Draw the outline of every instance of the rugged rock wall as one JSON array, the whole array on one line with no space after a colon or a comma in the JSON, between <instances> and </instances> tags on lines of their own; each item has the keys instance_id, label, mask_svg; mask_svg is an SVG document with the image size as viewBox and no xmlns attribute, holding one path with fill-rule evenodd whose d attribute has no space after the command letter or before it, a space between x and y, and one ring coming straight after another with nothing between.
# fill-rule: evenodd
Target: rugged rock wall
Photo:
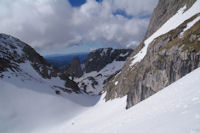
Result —
<instances>
[{"instance_id":1,"label":"rugged rock wall","mask_svg":"<svg viewBox=\"0 0 200 133\"><path fill-rule=\"evenodd\" d=\"M147 54L142 61L138 63L132 67L130 67L131 62L131 58L140 50L144 43L141 43L131 56L124 66L121 72L111 79L107 84L103 90L106 91L106 95L105 99L108 100L127 95L127 109L150 96L183 76L188 73L200 66L200 20L191 28L185 32L183 36L180 36L182 31L186 26L189 21L191 21L199 15L197 15L182 24L177 28L157 38L149 45ZM161 1L159 3L163 2L163 0L159 0ZM160 6L156 8L161 8Z\"/></svg>"},{"instance_id":2,"label":"rugged rock wall","mask_svg":"<svg viewBox=\"0 0 200 133\"><path fill-rule=\"evenodd\" d=\"M182 7L185 5L188 7L186 8L190 8L196 0L159 0L157 7L155 8L151 18L149 26L147 32L145 36L145 38L147 38L158 29L171 17Z\"/></svg>"},{"instance_id":3,"label":"rugged rock wall","mask_svg":"<svg viewBox=\"0 0 200 133\"><path fill-rule=\"evenodd\" d=\"M63 68L62 67L62 72L63 72L70 76L74 77L78 77L78 78L82 76L83 75L83 71L81 67L80 59L78 57L74 57L76 58L73 58L70 64Z\"/></svg>"}]
</instances>

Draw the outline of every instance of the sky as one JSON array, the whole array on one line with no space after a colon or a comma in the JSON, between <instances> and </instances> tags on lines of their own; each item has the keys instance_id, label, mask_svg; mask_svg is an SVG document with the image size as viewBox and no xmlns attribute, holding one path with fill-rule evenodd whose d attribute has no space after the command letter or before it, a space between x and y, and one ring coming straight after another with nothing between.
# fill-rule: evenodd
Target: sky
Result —
<instances>
[{"instance_id":1,"label":"sky","mask_svg":"<svg viewBox=\"0 0 200 133\"><path fill-rule=\"evenodd\" d=\"M81 52L87 52L102 47L125 48L134 47L138 45L145 35L151 15L156 5L158 0L146 0L145 2L140 0L0 0L0 32L3 33L9 34L18 38L32 46L37 51L42 55L74 53Z\"/></svg>"}]
</instances>

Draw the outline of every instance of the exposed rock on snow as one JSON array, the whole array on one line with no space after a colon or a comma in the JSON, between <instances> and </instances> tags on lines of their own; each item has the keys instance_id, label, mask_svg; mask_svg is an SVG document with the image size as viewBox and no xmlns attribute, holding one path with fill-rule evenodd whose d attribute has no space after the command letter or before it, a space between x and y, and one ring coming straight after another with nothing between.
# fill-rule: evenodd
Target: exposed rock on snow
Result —
<instances>
[{"instance_id":1,"label":"exposed rock on snow","mask_svg":"<svg viewBox=\"0 0 200 133\"><path fill-rule=\"evenodd\" d=\"M126 61L113 61L112 63L108 64L102 69L99 72L95 71L89 73L85 73L82 77L78 78L75 79L75 80L78 84L80 88L81 89L85 92L89 94L93 94L97 95L101 94L102 91L104 86L109 78L113 77L115 75L120 71L123 66L125 62Z\"/></svg>"},{"instance_id":2,"label":"exposed rock on snow","mask_svg":"<svg viewBox=\"0 0 200 133\"><path fill-rule=\"evenodd\" d=\"M132 52L134 50L128 49L118 49L106 48L102 48L93 51L88 55L84 63L80 65L80 62L78 58L76 58L67 66L60 71L66 75L67 75L73 79L78 83L80 89L84 91L85 93L93 95L93 94L97 95L101 94L101 92L107 80L119 72L126 61Z\"/></svg>"}]
</instances>

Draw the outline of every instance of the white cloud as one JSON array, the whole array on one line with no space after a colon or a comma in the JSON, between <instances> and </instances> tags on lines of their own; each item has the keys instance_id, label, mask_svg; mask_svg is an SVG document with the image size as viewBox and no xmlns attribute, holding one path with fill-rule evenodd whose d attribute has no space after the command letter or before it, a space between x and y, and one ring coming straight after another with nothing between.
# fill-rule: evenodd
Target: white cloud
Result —
<instances>
[{"instance_id":1,"label":"white cloud","mask_svg":"<svg viewBox=\"0 0 200 133\"><path fill-rule=\"evenodd\" d=\"M113 4L113 8L116 9L124 9L128 14L136 16L141 15L147 15L151 14L153 9L154 9L155 5L157 2L157 0L148 0L144 1L138 0L122 0L124 1L120 0L108 0Z\"/></svg>"},{"instance_id":2,"label":"white cloud","mask_svg":"<svg viewBox=\"0 0 200 133\"><path fill-rule=\"evenodd\" d=\"M122 0L124 1L116 0L105 0L101 3L99 3L94 0L87 0L87 2L79 8L74 8L65 0L0 0L0 7L1 10L0 15L0 31L17 37L28 43L35 48L42 49L60 48L76 44L79 44L87 42L96 41L104 43L113 45L115 44L120 46L121 45L125 47L126 44L132 41L139 42L143 37L146 31L148 24L148 18L142 18L138 17L138 16L151 14L152 11L156 4L157 0L149 0L144 2L139 0ZM123 9L129 14L133 16L137 16L132 18L133 19L128 19L120 15L113 15L112 12L118 9Z\"/></svg>"}]
</instances>

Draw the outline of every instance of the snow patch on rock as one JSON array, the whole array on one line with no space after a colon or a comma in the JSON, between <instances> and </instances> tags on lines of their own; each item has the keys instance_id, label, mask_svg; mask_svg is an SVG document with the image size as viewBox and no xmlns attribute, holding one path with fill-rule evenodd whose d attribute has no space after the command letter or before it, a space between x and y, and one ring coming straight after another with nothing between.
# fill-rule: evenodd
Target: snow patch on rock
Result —
<instances>
[{"instance_id":1,"label":"snow patch on rock","mask_svg":"<svg viewBox=\"0 0 200 133\"><path fill-rule=\"evenodd\" d=\"M191 28L194 24L200 20L200 16L197 17L192 21L187 24L186 28L183 28L185 29L181 32L179 37L182 38L185 32L186 31Z\"/></svg>"},{"instance_id":2,"label":"snow patch on rock","mask_svg":"<svg viewBox=\"0 0 200 133\"><path fill-rule=\"evenodd\" d=\"M156 38L163 34L164 34L176 28L182 23L186 20L190 18L196 14L200 12L200 0L197 0L193 5L191 8L186 11L185 12L186 6L186 4L183 8L179 9L177 13L172 17L164 24L153 34L147 39L144 42L144 46L133 58L132 56L132 61L130 65L130 67L133 67L136 63L141 61L145 56L146 55L149 44Z\"/></svg>"}]
</instances>

